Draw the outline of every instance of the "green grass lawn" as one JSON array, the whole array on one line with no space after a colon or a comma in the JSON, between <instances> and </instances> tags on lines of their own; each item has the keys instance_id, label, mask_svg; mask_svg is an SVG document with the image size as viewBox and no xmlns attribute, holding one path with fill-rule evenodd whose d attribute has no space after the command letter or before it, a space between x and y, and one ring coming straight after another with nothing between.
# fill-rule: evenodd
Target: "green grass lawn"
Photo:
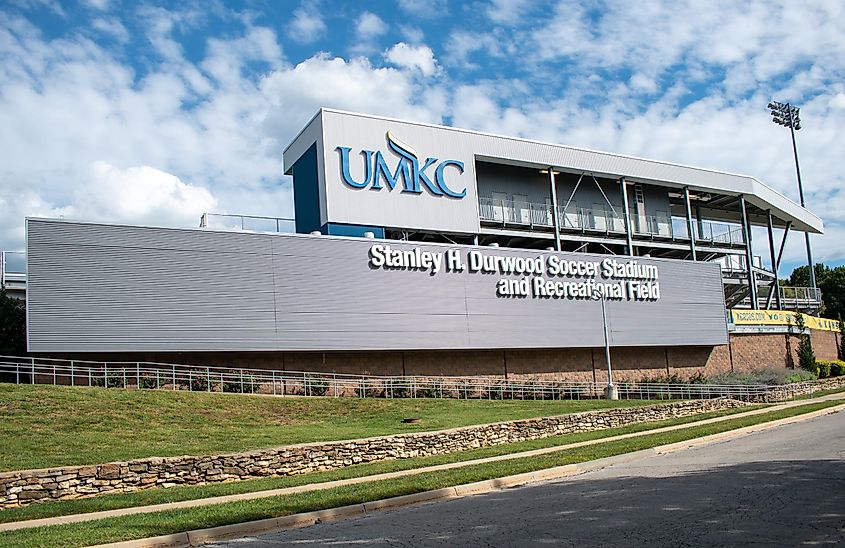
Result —
<instances>
[{"instance_id":1,"label":"green grass lawn","mask_svg":"<svg viewBox=\"0 0 845 548\"><path fill-rule=\"evenodd\" d=\"M234 482L192 486L180 486L164 489L152 489L129 493L110 494L89 498L42 503L0 511L0 523L4 523L157 504L284 488L421 468L447 463L464 462L477 459L606 438L622 434L648 431L667 426L686 424L710 418L721 417L765 407L759 405L723 410L691 416L581 433L569 434L428 457L391 460L353 465L339 469L287 477L274 477Z\"/></svg>"},{"instance_id":2,"label":"green grass lawn","mask_svg":"<svg viewBox=\"0 0 845 548\"><path fill-rule=\"evenodd\" d=\"M659 433L535 456L469 466L463 468L426 473L412 476L291 495L140 515L106 519L91 522L0 533L0 546L83 546L166 534L359 503L457 485L601 458L685 440L809 412L842 403L834 401L817 403L746 417L742 417L708 425L699 425L671 432Z\"/></svg>"},{"instance_id":3,"label":"green grass lawn","mask_svg":"<svg viewBox=\"0 0 845 548\"><path fill-rule=\"evenodd\" d=\"M94 464L152 456L194 455L244 451L304 442L350 439L406 432L425 431L621 406L635 406L654 402L631 400L613 402L604 400L560 401L506 401L431 399L383 399L278 397L224 394L0 384L0 471L27 469L79 464ZM421 417L420 424L402 424L405 417Z\"/></svg>"}]
</instances>

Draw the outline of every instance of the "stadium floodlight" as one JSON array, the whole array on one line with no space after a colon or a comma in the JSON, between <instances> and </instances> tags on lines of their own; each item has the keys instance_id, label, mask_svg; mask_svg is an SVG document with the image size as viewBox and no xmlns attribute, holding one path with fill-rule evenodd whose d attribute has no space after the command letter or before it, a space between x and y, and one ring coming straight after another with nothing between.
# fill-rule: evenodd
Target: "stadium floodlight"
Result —
<instances>
[{"instance_id":1,"label":"stadium floodlight","mask_svg":"<svg viewBox=\"0 0 845 548\"><path fill-rule=\"evenodd\" d=\"M784 103L772 101L767 105L771 112L773 123L789 128L791 133L794 157L800 200L800 205L804 207L805 203L795 136L795 131L801 130L800 113L800 109L788 103ZM809 233L805 231L805 238L811 285L814 290L817 287ZM773 273L777 276L777 272Z\"/></svg>"}]
</instances>

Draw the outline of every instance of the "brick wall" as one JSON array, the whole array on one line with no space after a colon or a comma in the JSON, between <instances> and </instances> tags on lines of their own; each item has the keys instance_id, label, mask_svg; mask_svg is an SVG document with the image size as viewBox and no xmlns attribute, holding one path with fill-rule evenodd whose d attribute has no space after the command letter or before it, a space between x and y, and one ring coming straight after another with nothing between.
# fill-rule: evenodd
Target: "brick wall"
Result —
<instances>
[{"instance_id":1,"label":"brick wall","mask_svg":"<svg viewBox=\"0 0 845 548\"><path fill-rule=\"evenodd\" d=\"M100 361L138 361L205 365L239 368L398 376L403 375L433 376L438 375L481 376L514 380L607 381L604 348L450 351L388 351L307 353L285 352L158 353L107 355L78 355L74 358ZM675 375L685 378L700 375L795 367L798 337L775 333L753 334L730 334L730 345L708 347L613 347L611 357L615 381L630 381ZM836 360L839 342L839 333L813 330L811 335L817 359Z\"/></svg>"}]
</instances>

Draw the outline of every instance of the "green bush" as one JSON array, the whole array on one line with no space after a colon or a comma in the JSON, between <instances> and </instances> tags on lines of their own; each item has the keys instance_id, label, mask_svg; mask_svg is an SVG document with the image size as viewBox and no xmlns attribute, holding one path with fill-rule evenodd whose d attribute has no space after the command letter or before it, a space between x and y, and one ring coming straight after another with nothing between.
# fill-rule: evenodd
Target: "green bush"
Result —
<instances>
[{"instance_id":1,"label":"green bush","mask_svg":"<svg viewBox=\"0 0 845 548\"><path fill-rule=\"evenodd\" d=\"M829 377L831 372L831 362L823 360L817 360L816 364L818 368L818 376L820 379Z\"/></svg>"},{"instance_id":2,"label":"green bush","mask_svg":"<svg viewBox=\"0 0 845 548\"><path fill-rule=\"evenodd\" d=\"M122 372L103 371L98 373L92 373L91 382L91 386L97 387L124 388L124 378Z\"/></svg>"},{"instance_id":3,"label":"green bush","mask_svg":"<svg viewBox=\"0 0 845 548\"><path fill-rule=\"evenodd\" d=\"M228 380L223 383L222 392L227 393L252 393L257 389L259 385L255 384L253 376L248 374L242 375L243 383L240 376L233 376L234 372L228 376Z\"/></svg>"},{"instance_id":4,"label":"green bush","mask_svg":"<svg viewBox=\"0 0 845 548\"><path fill-rule=\"evenodd\" d=\"M151 376L143 375L140 379L140 388L145 389L154 389L158 388L158 384L156 376Z\"/></svg>"},{"instance_id":5,"label":"green bush","mask_svg":"<svg viewBox=\"0 0 845 548\"><path fill-rule=\"evenodd\" d=\"M438 380L433 380L425 383L417 389L417 397L426 398L440 398L444 396L442 381Z\"/></svg>"},{"instance_id":6,"label":"green bush","mask_svg":"<svg viewBox=\"0 0 845 548\"><path fill-rule=\"evenodd\" d=\"M384 382L384 398L408 398L413 396L413 393L410 381L394 379L386 379Z\"/></svg>"},{"instance_id":7,"label":"green bush","mask_svg":"<svg viewBox=\"0 0 845 548\"><path fill-rule=\"evenodd\" d=\"M819 370L812 344L810 335L806 333L806 324L803 313L795 313L795 325L798 329L799 344L798 349L798 358L801 369L814 373L818 376Z\"/></svg>"},{"instance_id":8,"label":"green bush","mask_svg":"<svg viewBox=\"0 0 845 548\"><path fill-rule=\"evenodd\" d=\"M845 360L845 320L840 315L839 322L839 336L838 355L839 361Z\"/></svg>"},{"instance_id":9,"label":"green bush","mask_svg":"<svg viewBox=\"0 0 845 548\"><path fill-rule=\"evenodd\" d=\"M830 377L836 377L840 376L845 375L845 361L839 360L835 360L830 362Z\"/></svg>"},{"instance_id":10,"label":"green bush","mask_svg":"<svg viewBox=\"0 0 845 548\"><path fill-rule=\"evenodd\" d=\"M783 383L789 384L813 380L815 380L819 377L817 374L807 371L798 370L791 373L783 377Z\"/></svg>"},{"instance_id":11,"label":"green bush","mask_svg":"<svg viewBox=\"0 0 845 548\"><path fill-rule=\"evenodd\" d=\"M382 397L385 395L385 391L382 388L375 385L370 382L361 381L360 385L355 388L355 392L356 396L361 397L366 397L375 398Z\"/></svg>"},{"instance_id":12,"label":"green bush","mask_svg":"<svg viewBox=\"0 0 845 548\"><path fill-rule=\"evenodd\" d=\"M310 375L306 377L307 384L306 395L317 396L325 396L328 392L330 386L330 382L328 377L321 375Z\"/></svg>"}]
</instances>

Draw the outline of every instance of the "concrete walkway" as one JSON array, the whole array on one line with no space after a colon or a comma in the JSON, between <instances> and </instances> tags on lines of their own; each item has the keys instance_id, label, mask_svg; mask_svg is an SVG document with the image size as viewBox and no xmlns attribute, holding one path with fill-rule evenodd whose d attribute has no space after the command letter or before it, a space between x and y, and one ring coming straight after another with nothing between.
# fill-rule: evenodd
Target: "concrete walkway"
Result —
<instances>
[{"instance_id":1,"label":"concrete walkway","mask_svg":"<svg viewBox=\"0 0 845 548\"><path fill-rule=\"evenodd\" d=\"M47 526L84 522L109 518L220 504L329 489L336 487L384 480L499 461L523 458L615 441L721 422L738 418L752 416L820 401L845 400L845 393L837 393L813 399L792 401L750 411L676 425L575 443L466 461L450 463L407 470L285 488L151 505L22 521L0 524L0 532ZM572 473L580 473L584 471L583 467L571 466ZM758 430L766 427L765 423L748 428ZM678 445L690 444L695 440L689 440ZM844 406L831 407L831 411Z\"/></svg>"}]
</instances>

